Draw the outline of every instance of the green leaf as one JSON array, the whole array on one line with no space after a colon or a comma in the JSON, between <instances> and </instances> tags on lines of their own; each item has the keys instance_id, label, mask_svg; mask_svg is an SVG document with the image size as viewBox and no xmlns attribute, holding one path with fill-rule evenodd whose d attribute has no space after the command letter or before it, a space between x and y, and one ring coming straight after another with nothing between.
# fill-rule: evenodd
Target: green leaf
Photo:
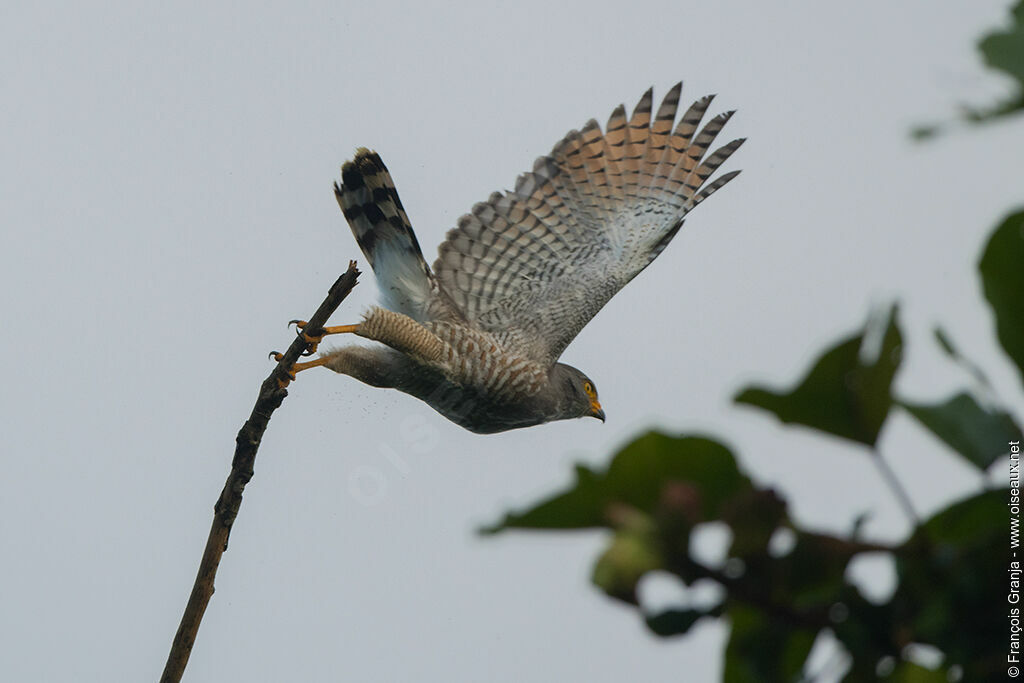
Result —
<instances>
[{"instance_id":1,"label":"green leaf","mask_svg":"<svg viewBox=\"0 0 1024 683\"><path fill-rule=\"evenodd\" d=\"M860 333L839 343L821 356L799 386L786 393L758 387L748 387L735 397L735 401L759 407L774 413L784 422L800 424L868 445L874 445L892 404L890 386L900 363L901 336L896 320L897 308L893 306L887 319L880 349L873 359L864 361L863 346L870 326Z\"/></svg>"},{"instance_id":2,"label":"green leaf","mask_svg":"<svg viewBox=\"0 0 1024 683\"><path fill-rule=\"evenodd\" d=\"M976 120L982 121L1011 113L1024 108L1024 2L1019 2L1012 11L1012 22L1009 29L992 32L980 41L979 47L988 66L1001 71L1017 81L1019 90L1016 97L988 112L977 113L972 117Z\"/></svg>"},{"instance_id":3,"label":"green leaf","mask_svg":"<svg viewBox=\"0 0 1024 683\"><path fill-rule=\"evenodd\" d=\"M891 603L894 613L906 615L905 627L915 642L933 645L946 654L945 666L960 665L964 670L963 681L1001 680L1005 673L1005 646L1009 609L1014 606L1006 601L1012 575L1007 570L1020 567L1024 556L1020 548L1010 548L1010 489L987 491L956 503L929 518L896 553L898 584Z\"/></svg>"},{"instance_id":4,"label":"green leaf","mask_svg":"<svg viewBox=\"0 0 1024 683\"><path fill-rule=\"evenodd\" d=\"M654 512L665 485L674 482L688 482L696 487L701 498L699 508L702 519L716 518L722 502L741 488L749 487L749 480L740 473L734 456L725 446L708 438L689 436L676 437L656 432L650 432L629 444L613 458L605 478L607 489L613 498L649 512Z\"/></svg>"},{"instance_id":5,"label":"green leaf","mask_svg":"<svg viewBox=\"0 0 1024 683\"><path fill-rule=\"evenodd\" d=\"M722 517L732 530L732 542L728 556L746 561L757 556L767 555L770 539L787 517L785 501L772 489L751 489L741 492L725 506Z\"/></svg>"},{"instance_id":6,"label":"green leaf","mask_svg":"<svg viewBox=\"0 0 1024 683\"><path fill-rule=\"evenodd\" d=\"M748 567L749 577L764 585L774 599L799 610L826 610L840 600L845 583L844 575L850 561L861 549L858 545L827 535L798 530L796 544L787 555L774 559L763 575L758 572L759 567L753 566Z\"/></svg>"},{"instance_id":7,"label":"green leaf","mask_svg":"<svg viewBox=\"0 0 1024 683\"><path fill-rule=\"evenodd\" d=\"M985 57L987 64L991 67L1005 72L1012 77L1024 83L1024 2L1019 2L1011 12L1012 24L1008 30L992 32L980 42L979 46Z\"/></svg>"},{"instance_id":8,"label":"green leaf","mask_svg":"<svg viewBox=\"0 0 1024 683\"><path fill-rule=\"evenodd\" d=\"M987 65L991 68L1001 71L1016 82L1016 92L1003 102L984 108L973 106L964 106L960 117L969 124L982 124L1024 110L1024 2L1019 2L1012 11L1010 27L992 32L979 41L978 47ZM933 124L913 128L911 134L913 138L920 141L935 137L940 132L950 126Z\"/></svg>"},{"instance_id":9,"label":"green leaf","mask_svg":"<svg viewBox=\"0 0 1024 683\"><path fill-rule=\"evenodd\" d=\"M657 510L666 492L679 492L679 482L693 484L681 488L691 493L671 502L692 513L692 523L716 517L722 502L741 489L750 486L749 480L739 472L734 457L726 446L706 438L693 436L672 436L657 432L649 432L626 446L613 459L606 473L599 473L578 465L576 483L568 490L519 513L508 513L502 522L484 529L483 533L494 533L511 528L554 529L573 529L617 526L612 512L624 505L649 514Z\"/></svg>"},{"instance_id":10,"label":"green leaf","mask_svg":"<svg viewBox=\"0 0 1024 683\"><path fill-rule=\"evenodd\" d=\"M603 476L582 465L576 465L576 484L566 491L521 513L507 513L503 522L482 529L483 533L492 534L511 527L542 529L572 529L604 526L604 509L607 502Z\"/></svg>"},{"instance_id":11,"label":"green leaf","mask_svg":"<svg viewBox=\"0 0 1024 683\"><path fill-rule=\"evenodd\" d=\"M992 235L985 249L979 264L984 293L995 315L997 336L1002 346L1021 372L1021 378L1024 383L1024 211L1020 211L1007 217Z\"/></svg>"},{"instance_id":12,"label":"green leaf","mask_svg":"<svg viewBox=\"0 0 1024 683\"><path fill-rule=\"evenodd\" d=\"M923 524L923 531L929 543L937 542L963 546L984 545L992 539L1007 535L1009 515L1007 505L1010 499L1010 489L987 491L957 502L935 514Z\"/></svg>"},{"instance_id":13,"label":"green leaf","mask_svg":"<svg viewBox=\"0 0 1024 683\"><path fill-rule=\"evenodd\" d=\"M960 393L942 403L930 405L917 404L901 401L902 406L936 436L980 469L985 470L996 460L1009 452L1008 441L1022 441L1021 429L1006 411L984 408L968 393Z\"/></svg>"},{"instance_id":14,"label":"green leaf","mask_svg":"<svg viewBox=\"0 0 1024 683\"><path fill-rule=\"evenodd\" d=\"M709 610L683 609L672 609L653 615L646 615L645 620L648 628L658 636L665 637L686 634L694 624L702 618L709 616L714 617L720 616L723 610L721 604Z\"/></svg>"},{"instance_id":15,"label":"green leaf","mask_svg":"<svg viewBox=\"0 0 1024 683\"><path fill-rule=\"evenodd\" d=\"M760 683L766 681L795 681L802 670L816 635L813 631L795 628L784 621L772 617L761 611L737 604L727 610L732 628L725 655L725 669L723 679L724 683Z\"/></svg>"}]
</instances>

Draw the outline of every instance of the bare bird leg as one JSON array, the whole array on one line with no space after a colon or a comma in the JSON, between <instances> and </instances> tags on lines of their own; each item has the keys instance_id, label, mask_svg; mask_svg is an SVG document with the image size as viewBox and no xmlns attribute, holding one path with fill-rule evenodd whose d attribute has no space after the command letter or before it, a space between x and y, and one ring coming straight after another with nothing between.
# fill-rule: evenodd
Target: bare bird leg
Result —
<instances>
[{"instance_id":1,"label":"bare bird leg","mask_svg":"<svg viewBox=\"0 0 1024 683\"><path fill-rule=\"evenodd\" d=\"M370 349L356 346L331 351L311 361L297 363L288 369L289 378L294 381L296 373L316 366L325 366L337 372L349 375L367 384L379 387L395 387L394 351L397 351L413 360L435 368L442 367L451 351L449 346L428 329L408 316L375 306L368 311L362 323L323 328L316 334L307 334L304 329L309 323L299 320L290 321L298 326L300 336L310 346L305 355L311 355L325 336L332 334L352 333L384 344L394 350L383 349ZM276 360L280 361L282 354L274 352L270 355Z\"/></svg>"},{"instance_id":2,"label":"bare bird leg","mask_svg":"<svg viewBox=\"0 0 1024 683\"><path fill-rule=\"evenodd\" d=\"M289 379L281 384L283 388L289 381L296 379L296 373L315 367L322 366L341 374L345 374L374 387L391 388L396 385L393 377L395 366L394 352L384 349L374 349L357 346L352 346L330 351L311 361L295 363L288 371ZM278 362L284 355L278 352L272 352L271 357Z\"/></svg>"},{"instance_id":3,"label":"bare bird leg","mask_svg":"<svg viewBox=\"0 0 1024 683\"><path fill-rule=\"evenodd\" d=\"M356 333L359 328L359 324L323 327L317 335L310 335L305 330L309 322L302 320L291 320L288 325L295 324L299 334L310 347L304 355L312 355L316 350L319 344L325 336L333 334L352 333Z\"/></svg>"},{"instance_id":4,"label":"bare bird leg","mask_svg":"<svg viewBox=\"0 0 1024 683\"><path fill-rule=\"evenodd\" d=\"M328 361L326 357L321 357L311 361L295 363L291 368L288 368L287 372L291 380L295 379L298 372L314 367L326 365ZM279 352L272 352L270 357L276 361L280 361L284 356ZM286 386L286 381L282 386Z\"/></svg>"}]
</instances>

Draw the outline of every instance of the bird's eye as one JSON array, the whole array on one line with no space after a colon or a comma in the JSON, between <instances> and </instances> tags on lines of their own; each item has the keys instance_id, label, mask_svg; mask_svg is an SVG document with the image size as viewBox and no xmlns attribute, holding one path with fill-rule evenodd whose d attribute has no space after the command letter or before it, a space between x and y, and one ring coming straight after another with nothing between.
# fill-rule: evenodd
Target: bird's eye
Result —
<instances>
[{"instance_id":1,"label":"bird's eye","mask_svg":"<svg viewBox=\"0 0 1024 683\"><path fill-rule=\"evenodd\" d=\"M585 392L590 396L593 396L595 393L593 385L589 381L584 383L583 387Z\"/></svg>"}]
</instances>

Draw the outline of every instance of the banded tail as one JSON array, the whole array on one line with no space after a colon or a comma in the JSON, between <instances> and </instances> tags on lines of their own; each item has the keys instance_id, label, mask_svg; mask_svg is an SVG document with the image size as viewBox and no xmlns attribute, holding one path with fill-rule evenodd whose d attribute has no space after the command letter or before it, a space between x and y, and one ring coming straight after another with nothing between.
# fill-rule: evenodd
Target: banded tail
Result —
<instances>
[{"instance_id":1,"label":"banded tail","mask_svg":"<svg viewBox=\"0 0 1024 683\"><path fill-rule=\"evenodd\" d=\"M421 321L428 317L427 308L437 296L437 284L423 255L389 172L377 153L365 148L359 148L353 160L342 165L342 185L335 184L336 198L358 244L376 275L385 307Z\"/></svg>"}]
</instances>

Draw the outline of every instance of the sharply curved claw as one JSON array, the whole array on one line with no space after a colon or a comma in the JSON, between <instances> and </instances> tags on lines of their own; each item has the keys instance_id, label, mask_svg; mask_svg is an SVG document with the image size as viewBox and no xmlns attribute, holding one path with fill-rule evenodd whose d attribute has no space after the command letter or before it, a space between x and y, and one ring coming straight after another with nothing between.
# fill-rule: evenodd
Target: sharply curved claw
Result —
<instances>
[{"instance_id":1,"label":"sharply curved claw","mask_svg":"<svg viewBox=\"0 0 1024 683\"><path fill-rule=\"evenodd\" d=\"M306 332L306 328L309 324L306 320L294 319L288 322L288 326L296 325L297 333L309 346L303 354L305 356L309 356L315 353L319 344L325 336L333 334L350 333L356 332L359 326L358 324L327 327L321 328L318 334L313 335Z\"/></svg>"},{"instance_id":2,"label":"sharply curved claw","mask_svg":"<svg viewBox=\"0 0 1024 683\"><path fill-rule=\"evenodd\" d=\"M288 322L288 327L295 326L296 332L308 346L302 355L311 355L316 352L316 347L322 342L327 331L317 335L312 335L306 334L306 327L310 324L305 321L300 321L297 319Z\"/></svg>"},{"instance_id":3,"label":"sharply curved claw","mask_svg":"<svg viewBox=\"0 0 1024 683\"><path fill-rule=\"evenodd\" d=\"M295 365L290 368L286 368L286 373L289 379L277 379L280 388L285 388L290 382L290 381L295 379L295 374L297 370ZM267 355L269 359L279 362L284 358L284 354L276 350L271 352Z\"/></svg>"},{"instance_id":4,"label":"sharply curved claw","mask_svg":"<svg viewBox=\"0 0 1024 683\"><path fill-rule=\"evenodd\" d=\"M308 321L297 319L289 320L288 326L295 325L297 329L297 333L307 345L306 350L301 355L310 356L315 353L324 336L331 334L350 333L356 332L360 328L358 324L321 328L318 335L311 335L306 333L305 329L309 325ZM288 381L294 380L296 373L309 368L324 365L327 360L321 357L315 360L295 364L286 371L291 380L278 380L282 387L287 385ZM270 358L279 362L284 356L279 352L273 351L269 353Z\"/></svg>"},{"instance_id":5,"label":"sharply curved claw","mask_svg":"<svg viewBox=\"0 0 1024 683\"><path fill-rule=\"evenodd\" d=\"M296 379L296 374L304 370L314 367L325 365L328 358L321 357L311 361L296 363L285 370L288 380L278 379L279 384L282 388L286 387L289 382ZM279 362L283 358L283 354L276 352L271 352L271 358Z\"/></svg>"},{"instance_id":6,"label":"sharply curved claw","mask_svg":"<svg viewBox=\"0 0 1024 683\"><path fill-rule=\"evenodd\" d=\"M284 369L289 379L285 380L278 379L279 383L283 389L291 381L296 379L296 373L314 367L322 366L326 364L328 359L324 357L321 357L311 361L294 363L291 367ZM272 360L279 362L285 357L283 353L276 351L271 351L268 356Z\"/></svg>"}]
</instances>

